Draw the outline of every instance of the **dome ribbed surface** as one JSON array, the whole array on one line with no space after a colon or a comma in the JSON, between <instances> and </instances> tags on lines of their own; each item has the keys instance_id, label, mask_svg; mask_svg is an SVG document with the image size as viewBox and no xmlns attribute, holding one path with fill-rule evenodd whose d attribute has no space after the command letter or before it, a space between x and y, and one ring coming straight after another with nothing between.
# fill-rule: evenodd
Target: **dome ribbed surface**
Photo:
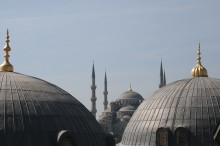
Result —
<instances>
[{"instance_id":1,"label":"dome ribbed surface","mask_svg":"<svg viewBox=\"0 0 220 146\"><path fill-rule=\"evenodd\" d=\"M37 145L44 146L52 146L56 145L57 134L62 130L68 130L72 132L74 136L74 140L81 146L85 145L88 146L106 146L105 135L101 127L92 115L79 101L62 89L54 85L40 79L17 73L11 72L0 72L0 145L27 146Z\"/></svg>"},{"instance_id":2,"label":"dome ribbed surface","mask_svg":"<svg viewBox=\"0 0 220 146\"><path fill-rule=\"evenodd\" d=\"M212 132L220 118L220 79L211 78L205 77L197 77L195 78L186 79L174 82L160 89L153 93L153 95L143 101L134 114L128 124L124 132L121 144L123 146L156 146L156 132L158 128L163 127L169 128L172 133L174 133L175 129L179 127L184 127L188 129L189 133L189 146L217 146L214 141L212 137Z\"/></svg>"}]
</instances>

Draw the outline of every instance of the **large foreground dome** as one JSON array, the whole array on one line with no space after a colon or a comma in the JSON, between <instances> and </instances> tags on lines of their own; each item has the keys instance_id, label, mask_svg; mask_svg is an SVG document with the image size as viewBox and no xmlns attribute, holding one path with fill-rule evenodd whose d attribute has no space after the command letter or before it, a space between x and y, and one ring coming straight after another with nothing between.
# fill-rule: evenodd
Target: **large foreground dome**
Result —
<instances>
[{"instance_id":1,"label":"large foreground dome","mask_svg":"<svg viewBox=\"0 0 220 146\"><path fill-rule=\"evenodd\" d=\"M0 72L0 145L5 145L30 146L34 145L47 146L52 146L57 144L63 136L71 137L72 145L69 146L107 146L107 138L101 127L96 120L88 110L75 98L60 88L43 80L14 72Z\"/></svg>"},{"instance_id":2,"label":"large foreground dome","mask_svg":"<svg viewBox=\"0 0 220 146\"><path fill-rule=\"evenodd\" d=\"M0 65L0 145L3 146L114 146L114 140L112 136L105 133L94 117L92 115L79 101L68 93L57 86L37 78L14 72L14 68L9 61L9 51L10 51L8 31L7 32L5 49L5 59L4 63Z\"/></svg>"},{"instance_id":3,"label":"large foreground dome","mask_svg":"<svg viewBox=\"0 0 220 146\"><path fill-rule=\"evenodd\" d=\"M212 146L216 145L211 135L213 130L217 123L220 118L220 79L211 78L205 77L198 77L194 78L186 79L174 82L160 89L155 92L140 105L132 117L125 130L123 136L121 144L124 146L137 146L141 145L148 146L156 146L156 133L158 129L163 128L168 131L168 136L174 138L176 133L178 129L182 128L186 131L187 138L186 136L187 146ZM174 140L171 142L175 142Z\"/></svg>"},{"instance_id":4,"label":"large foreground dome","mask_svg":"<svg viewBox=\"0 0 220 146\"><path fill-rule=\"evenodd\" d=\"M195 67L192 71L192 76L195 78L190 78L176 81L161 88L153 93L153 95L145 99L133 115L126 128L123 135L122 140L120 145L125 146L218 146L215 142L212 137L212 133L217 124L220 119L220 79L213 78L209 78L206 70L201 64L200 49L200 45L199 45L197 61L197 65Z\"/></svg>"}]
</instances>

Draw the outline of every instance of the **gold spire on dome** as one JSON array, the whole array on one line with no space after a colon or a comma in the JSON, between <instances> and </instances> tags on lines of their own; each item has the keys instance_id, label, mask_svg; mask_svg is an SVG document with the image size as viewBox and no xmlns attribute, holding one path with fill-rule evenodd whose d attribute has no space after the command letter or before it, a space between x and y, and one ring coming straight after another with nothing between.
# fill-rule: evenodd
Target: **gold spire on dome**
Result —
<instances>
[{"instance_id":1,"label":"gold spire on dome","mask_svg":"<svg viewBox=\"0 0 220 146\"><path fill-rule=\"evenodd\" d=\"M201 59L200 54L201 56L200 48L200 44L199 42L198 50L197 55L198 53L197 59L197 63L195 67L193 68L191 72L193 77L208 77L208 74L206 68L203 67L201 63Z\"/></svg>"},{"instance_id":2,"label":"gold spire on dome","mask_svg":"<svg viewBox=\"0 0 220 146\"><path fill-rule=\"evenodd\" d=\"M13 70L13 65L10 64L9 60L10 54L9 56L9 51L11 51L11 49L9 45L10 40L9 39L9 32L7 28L6 43L6 44L3 50L5 51L5 56L4 54L5 60L0 66L0 71L13 72L14 68Z\"/></svg>"},{"instance_id":3,"label":"gold spire on dome","mask_svg":"<svg viewBox=\"0 0 220 146\"><path fill-rule=\"evenodd\" d=\"M131 82L128 90L128 91L132 91L131 84Z\"/></svg>"}]
</instances>

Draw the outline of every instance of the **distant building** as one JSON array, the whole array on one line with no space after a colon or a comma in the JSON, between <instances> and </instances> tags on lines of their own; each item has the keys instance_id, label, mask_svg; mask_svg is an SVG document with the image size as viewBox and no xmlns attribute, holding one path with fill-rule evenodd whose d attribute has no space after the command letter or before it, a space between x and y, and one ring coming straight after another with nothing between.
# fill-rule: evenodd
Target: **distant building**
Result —
<instances>
[{"instance_id":1,"label":"distant building","mask_svg":"<svg viewBox=\"0 0 220 146\"><path fill-rule=\"evenodd\" d=\"M105 109L102 113L99 120L98 121L102 127L105 132L107 132L112 133L115 139L116 143L120 142L124 130L133 114L137 108L141 103L143 101L143 97L138 93L134 91L133 92L130 86L129 90L123 93L114 101L110 103L109 108ZM105 90L104 93L107 93ZM106 103L106 100L103 102ZM105 108L105 103L104 106Z\"/></svg>"},{"instance_id":2,"label":"distant building","mask_svg":"<svg viewBox=\"0 0 220 146\"><path fill-rule=\"evenodd\" d=\"M110 103L109 108L108 107L107 94L108 96L107 85L107 78L106 73L105 71L104 86L104 93L103 91L104 96L104 100L103 104L104 106L104 110L98 120L104 131L113 134L113 135L115 139L116 143L120 143L124 130L127 125L133 114L144 99L143 98L140 94L132 90L131 86L131 84L129 90L125 92L120 95L116 100ZM161 60L160 73L160 81L159 88L160 88L166 85L166 80L165 71L163 71L163 66ZM93 86L97 87L93 84L95 83L94 65L93 63L92 78ZM95 88L93 88L92 97L96 97L94 96ZM96 105L95 104L93 99L92 104L92 105ZM95 109L94 106L92 106L92 109ZM91 110L91 112L93 111L95 110Z\"/></svg>"}]
</instances>

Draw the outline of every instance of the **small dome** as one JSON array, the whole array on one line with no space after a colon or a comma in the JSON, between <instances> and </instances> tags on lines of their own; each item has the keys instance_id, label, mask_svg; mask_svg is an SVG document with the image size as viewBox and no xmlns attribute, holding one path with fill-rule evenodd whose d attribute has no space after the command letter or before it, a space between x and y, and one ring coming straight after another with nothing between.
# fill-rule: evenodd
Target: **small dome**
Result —
<instances>
[{"instance_id":1,"label":"small dome","mask_svg":"<svg viewBox=\"0 0 220 146\"><path fill-rule=\"evenodd\" d=\"M121 118L125 119L130 119L132 117L130 115L126 115Z\"/></svg>"},{"instance_id":2,"label":"small dome","mask_svg":"<svg viewBox=\"0 0 220 146\"><path fill-rule=\"evenodd\" d=\"M119 111L135 111L137 109L135 107L131 106L124 106L126 107L122 107Z\"/></svg>"},{"instance_id":3,"label":"small dome","mask_svg":"<svg viewBox=\"0 0 220 146\"><path fill-rule=\"evenodd\" d=\"M129 115L124 115L121 119L121 121L128 122L129 122L129 121L131 118L131 116Z\"/></svg>"}]
</instances>

